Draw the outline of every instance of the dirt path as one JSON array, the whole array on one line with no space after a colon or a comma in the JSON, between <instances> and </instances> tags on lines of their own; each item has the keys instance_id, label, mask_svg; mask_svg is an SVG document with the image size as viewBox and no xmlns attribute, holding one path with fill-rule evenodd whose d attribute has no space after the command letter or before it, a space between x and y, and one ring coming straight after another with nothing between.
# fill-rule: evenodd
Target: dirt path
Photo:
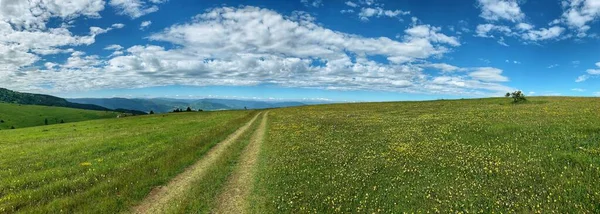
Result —
<instances>
[{"instance_id":1,"label":"dirt path","mask_svg":"<svg viewBox=\"0 0 600 214\"><path fill-rule=\"evenodd\" d=\"M242 127L237 130L223 141L216 145L209 151L197 162L193 165L189 167L182 173L178 175L165 186L158 187L152 190L148 196L137 206L132 209L132 213L164 213L164 210L170 202L181 197L189 188L192 182L204 176L208 167L212 165L224 151L238 139L254 122L260 116L260 112L250 121Z\"/></svg>"},{"instance_id":2,"label":"dirt path","mask_svg":"<svg viewBox=\"0 0 600 214\"><path fill-rule=\"evenodd\" d=\"M214 213L226 213L239 214L246 213L248 207L247 198L248 195L252 189L253 179L255 172L255 165L262 143L266 129L266 127L268 112L264 114L260 125L253 135L250 142L240 157L240 162L231 176L218 199L218 204Z\"/></svg>"}]
</instances>

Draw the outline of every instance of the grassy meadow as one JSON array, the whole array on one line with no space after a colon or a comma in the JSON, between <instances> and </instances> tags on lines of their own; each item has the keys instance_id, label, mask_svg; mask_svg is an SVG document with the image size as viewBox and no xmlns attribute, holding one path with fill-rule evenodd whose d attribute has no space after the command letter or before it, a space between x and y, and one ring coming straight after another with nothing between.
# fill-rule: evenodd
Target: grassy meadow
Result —
<instances>
[{"instance_id":1,"label":"grassy meadow","mask_svg":"<svg viewBox=\"0 0 600 214\"><path fill-rule=\"evenodd\" d=\"M486 213L494 212L523 213L596 213L600 212L600 111L600 98L547 98L531 98L528 103L514 105L507 99L456 100L448 101L348 104L314 106L271 110L267 134L260 157L253 195L250 199L253 206L252 213L358 213L447 212Z\"/></svg>"},{"instance_id":2,"label":"grassy meadow","mask_svg":"<svg viewBox=\"0 0 600 214\"><path fill-rule=\"evenodd\" d=\"M274 109L268 110L266 129L255 164L250 167L254 173L248 196L242 199L250 204L249 213L440 213L600 213L600 98L533 97L525 104L512 104L509 98L412 102L337 104ZM215 145L256 116L259 111L224 111L220 112L195 112L106 119L0 131L0 213L126 213L146 199L152 188L166 184L189 166L210 155L205 155ZM211 213L222 202L218 197L228 189L232 175L239 172L241 159L252 136L259 131L257 120L217 157L204 169L207 174L189 182L191 187L179 193L166 209L168 213Z\"/></svg>"},{"instance_id":3,"label":"grassy meadow","mask_svg":"<svg viewBox=\"0 0 600 214\"><path fill-rule=\"evenodd\" d=\"M0 103L0 130L10 129L11 127L20 128L45 125L46 118L49 124L59 124L61 121L66 123L71 122L75 122L95 119L110 118L115 118L119 113L114 112L100 111L85 110L69 108L31 105L25 105L6 103Z\"/></svg>"},{"instance_id":4,"label":"grassy meadow","mask_svg":"<svg viewBox=\"0 0 600 214\"><path fill-rule=\"evenodd\" d=\"M197 160L213 146L252 118L257 113L253 111L225 111L221 112L198 112L142 116L114 119L106 119L2 131L0 145L0 213L22 212L27 213L116 213L127 211L146 196L153 187L164 184Z\"/></svg>"}]
</instances>

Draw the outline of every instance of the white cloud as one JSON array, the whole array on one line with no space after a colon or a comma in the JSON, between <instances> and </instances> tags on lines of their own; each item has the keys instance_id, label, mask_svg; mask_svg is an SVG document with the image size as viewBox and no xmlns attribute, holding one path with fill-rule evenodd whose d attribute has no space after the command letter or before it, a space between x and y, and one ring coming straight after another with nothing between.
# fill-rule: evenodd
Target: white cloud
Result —
<instances>
[{"instance_id":1,"label":"white cloud","mask_svg":"<svg viewBox=\"0 0 600 214\"><path fill-rule=\"evenodd\" d=\"M500 25L488 24L481 24L477 26L476 31L476 36L481 37L493 38L494 36L490 34L493 32L499 32L505 35L513 35L512 31L509 27Z\"/></svg>"},{"instance_id":2,"label":"white cloud","mask_svg":"<svg viewBox=\"0 0 600 214\"><path fill-rule=\"evenodd\" d=\"M502 76L502 70L497 68L487 67L481 67L483 68L478 68L476 71L469 73L469 77L470 76L475 79L484 81L489 82L507 82L508 78L504 76Z\"/></svg>"},{"instance_id":3,"label":"white cloud","mask_svg":"<svg viewBox=\"0 0 600 214\"><path fill-rule=\"evenodd\" d=\"M122 50L116 45L108 49L116 50L108 59L73 51L67 62L38 69L23 70L21 75L8 74L7 78L0 78L0 85L8 85L16 89L43 90L36 86L41 82L52 82L53 90L62 92L108 88L120 88L143 87L178 84L203 86L210 85L244 85L273 84L290 87L300 87L339 90L375 90L414 93L487 95L510 91L511 88L498 83L508 81L507 77L502 76L502 70L494 68L461 68L440 63L429 65L430 68L446 71L445 76L438 76L422 72L428 60L434 58L438 59L461 43L457 38L440 33L440 28L424 24L410 26L398 40L384 37L370 38L336 31L317 25L312 17L299 15L287 17L271 10L253 7L233 8L226 7L213 9L197 16L188 23L177 24L150 36L150 40L170 43L169 48L153 45L138 45ZM372 60L373 56L383 57L386 61ZM24 55L16 58L30 60L32 56Z\"/></svg>"},{"instance_id":4,"label":"white cloud","mask_svg":"<svg viewBox=\"0 0 600 214\"><path fill-rule=\"evenodd\" d=\"M119 29L125 27L125 25L121 23L116 23L112 25L112 28Z\"/></svg>"},{"instance_id":5,"label":"white cloud","mask_svg":"<svg viewBox=\"0 0 600 214\"><path fill-rule=\"evenodd\" d=\"M65 20L66 21L74 19L81 16L96 18L100 17L99 12L104 10L104 0L85 0L75 1L53 0L47 0L45 1L37 1L33 2L29 1L2 1L0 8L0 20L10 23L18 30L29 29L27 30L40 29L46 29L46 22L53 17L57 17Z\"/></svg>"},{"instance_id":6,"label":"white cloud","mask_svg":"<svg viewBox=\"0 0 600 214\"><path fill-rule=\"evenodd\" d=\"M163 3L167 0L151 0L150 2L151 4L142 0L110 0L109 5L113 7L117 10L117 13L121 15L125 15L129 16L134 19L159 10L158 6L154 4L158 4Z\"/></svg>"},{"instance_id":7,"label":"white cloud","mask_svg":"<svg viewBox=\"0 0 600 214\"><path fill-rule=\"evenodd\" d=\"M525 40L536 41L552 39L558 38L565 30L564 28L558 26L554 26L547 29L545 28L541 28L538 30L531 30L526 32L521 35L521 38Z\"/></svg>"},{"instance_id":8,"label":"white cloud","mask_svg":"<svg viewBox=\"0 0 600 214\"><path fill-rule=\"evenodd\" d=\"M0 78L8 78L8 76L17 74L23 75L23 69L31 69L34 64L42 59L39 55L49 55L63 53L70 53L74 52L72 47L76 46L93 44L97 35L110 31L112 28L89 27L89 35L75 35L68 29L75 23L75 19L79 17L96 18L100 17L99 12L104 9L104 1L98 0L65 1L55 0L47 0L45 1L4 1L0 2L0 57ZM47 24L52 19L57 19L57 27L48 27ZM44 63L44 66L51 66L52 64Z\"/></svg>"},{"instance_id":9,"label":"white cloud","mask_svg":"<svg viewBox=\"0 0 600 214\"><path fill-rule=\"evenodd\" d=\"M591 77L595 77L600 76L600 62L597 62L596 64L595 62L596 68L588 69L586 71L587 74L579 76L576 81L577 82L581 82L585 81Z\"/></svg>"},{"instance_id":10,"label":"white cloud","mask_svg":"<svg viewBox=\"0 0 600 214\"><path fill-rule=\"evenodd\" d=\"M555 39L560 39L565 29L559 26L555 26L548 28L542 28L536 29L530 28L529 30L525 30L526 27L517 27L520 32L513 31L510 27L501 25L487 24L481 24L477 26L477 27L475 36L480 37L491 38L495 38L494 34L498 34L511 37L516 37L521 39L524 41L536 42L539 41ZM504 39L501 37L501 44L504 43Z\"/></svg>"},{"instance_id":11,"label":"white cloud","mask_svg":"<svg viewBox=\"0 0 600 214\"><path fill-rule=\"evenodd\" d=\"M516 22L523 20L525 18L525 14L521 10L516 0L478 0L479 6L481 10L480 18L481 17L487 20L493 21L506 20Z\"/></svg>"},{"instance_id":12,"label":"white cloud","mask_svg":"<svg viewBox=\"0 0 600 214\"><path fill-rule=\"evenodd\" d=\"M140 25L140 30L143 30L149 27L152 23L151 21L143 21Z\"/></svg>"},{"instance_id":13,"label":"white cloud","mask_svg":"<svg viewBox=\"0 0 600 214\"><path fill-rule=\"evenodd\" d=\"M110 45L104 48L106 50L121 50L124 48L120 45L114 44L112 45Z\"/></svg>"},{"instance_id":14,"label":"white cloud","mask_svg":"<svg viewBox=\"0 0 600 214\"><path fill-rule=\"evenodd\" d=\"M383 4L378 2L374 0L359 0L358 2L348 1L344 3L351 8L355 8L362 7L358 13L359 18L364 21L368 21L370 18L374 17L378 18L383 17L398 17L402 15L409 15L411 11L393 10L385 9ZM353 13L356 11L353 9L345 9L340 11L342 13Z\"/></svg>"},{"instance_id":15,"label":"white cloud","mask_svg":"<svg viewBox=\"0 0 600 214\"><path fill-rule=\"evenodd\" d=\"M423 67L432 68L439 70L443 72L452 72L461 71L465 71L466 69L444 63L430 63L432 64L427 64L423 65Z\"/></svg>"},{"instance_id":16,"label":"white cloud","mask_svg":"<svg viewBox=\"0 0 600 214\"><path fill-rule=\"evenodd\" d=\"M533 29L534 27L533 25L526 23L520 23L516 25L516 29L517 28L524 31L528 31Z\"/></svg>"},{"instance_id":17,"label":"white cloud","mask_svg":"<svg viewBox=\"0 0 600 214\"><path fill-rule=\"evenodd\" d=\"M319 7L323 5L322 0L301 0L301 4L302 3L306 6Z\"/></svg>"},{"instance_id":18,"label":"white cloud","mask_svg":"<svg viewBox=\"0 0 600 214\"><path fill-rule=\"evenodd\" d=\"M512 60L513 61L506 59L508 60L505 60L506 63L521 64L521 62L520 61Z\"/></svg>"},{"instance_id":19,"label":"white cloud","mask_svg":"<svg viewBox=\"0 0 600 214\"><path fill-rule=\"evenodd\" d=\"M411 13L409 11L395 10L386 10L380 7L370 8L372 7L365 7L363 8L362 8L358 15L361 20L366 21L370 19L368 18L374 17L378 17L378 18L383 16L390 17L396 17L400 15L407 15Z\"/></svg>"},{"instance_id":20,"label":"white cloud","mask_svg":"<svg viewBox=\"0 0 600 214\"><path fill-rule=\"evenodd\" d=\"M589 24L596 20L600 17L600 1L596 0L563 0L562 4L564 11L562 15L561 21L569 26L570 28L577 29L579 32L578 36L583 37L587 35L586 33L590 28Z\"/></svg>"},{"instance_id":21,"label":"white cloud","mask_svg":"<svg viewBox=\"0 0 600 214\"><path fill-rule=\"evenodd\" d=\"M553 65L549 65L548 68L549 69L551 69L559 66L559 64L551 64Z\"/></svg>"},{"instance_id":22,"label":"white cloud","mask_svg":"<svg viewBox=\"0 0 600 214\"><path fill-rule=\"evenodd\" d=\"M352 7L358 7L358 4L355 3L351 1L349 1L345 2L346 5Z\"/></svg>"},{"instance_id":23,"label":"white cloud","mask_svg":"<svg viewBox=\"0 0 600 214\"><path fill-rule=\"evenodd\" d=\"M584 92L587 90L579 88L578 88L577 88L570 89L573 91L580 92Z\"/></svg>"},{"instance_id":24,"label":"white cloud","mask_svg":"<svg viewBox=\"0 0 600 214\"><path fill-rule=\"evenodd\" d=\"M577 82L583 82L589 79L589 76L587 75L581 75L574 81Z\"/></svg>"}]
</instances>

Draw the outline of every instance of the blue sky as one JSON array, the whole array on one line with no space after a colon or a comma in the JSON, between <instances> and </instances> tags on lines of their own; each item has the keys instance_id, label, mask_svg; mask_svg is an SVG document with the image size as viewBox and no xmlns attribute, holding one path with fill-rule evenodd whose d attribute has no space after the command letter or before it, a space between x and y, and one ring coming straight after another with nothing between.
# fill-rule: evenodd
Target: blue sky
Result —
<instances>
[{"instance_id":1,"label":"blue sky","mask_svg":"<svg viewBox=\"0 0 600 214\"><path fill-rule=\"evenodd\" d=\"M48 0L41 3L1 1L0 11L0 86L15 90L56 95L66 97L159 97L192 98L211 97L257 99L357 101L422 100L430 99L498 96L513 90L522 90L529 95L600 96L599 34L600 0L472 0L458 1L436 0L292 0L288 1L138 0L83 0L68 2Z\"/></svg>"}]
</instances>

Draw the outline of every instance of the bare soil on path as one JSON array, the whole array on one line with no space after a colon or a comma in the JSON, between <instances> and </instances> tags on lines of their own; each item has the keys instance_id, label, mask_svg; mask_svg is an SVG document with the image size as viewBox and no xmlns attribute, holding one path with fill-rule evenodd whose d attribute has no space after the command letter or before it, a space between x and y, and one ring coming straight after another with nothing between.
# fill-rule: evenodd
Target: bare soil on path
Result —
<instances>
[{"instance_id":1,"label":"bare soil on path","mask_svg":"<svg viewBox=\"0 0 600 214\"><path fill-rule=\"evenodd\" d=\"M255 171L255 167L266 129L267 118L268 112L263 114L261 123L259 127L253 135L250 142L240 157L240 161L236 169L230 177L229 180L225 186L223 191L217 200L218 205L214 213L224 213L239 214L246 213L249 205L248 204L247 198L253 187Z\"/></svg>"},{"instance_id":2,"label":"bare soil on path","mask_svg":"<svg viewBox=\"0 0 600 214\"><path fill-rule=\"evenodd\" d=\"M132 213L164 213L170 202L182 197L190 187L193 182L205 176L207 168L216 162L223 152L227 150L228 147L238 140L238 139L254 122L260 116L260 112L246 124L227 137L225 140L217 144L209 151L197 162L175 177L165 186L161 186L153 189L143 201L132 209Z\"/></svg>"}]
</instances>

